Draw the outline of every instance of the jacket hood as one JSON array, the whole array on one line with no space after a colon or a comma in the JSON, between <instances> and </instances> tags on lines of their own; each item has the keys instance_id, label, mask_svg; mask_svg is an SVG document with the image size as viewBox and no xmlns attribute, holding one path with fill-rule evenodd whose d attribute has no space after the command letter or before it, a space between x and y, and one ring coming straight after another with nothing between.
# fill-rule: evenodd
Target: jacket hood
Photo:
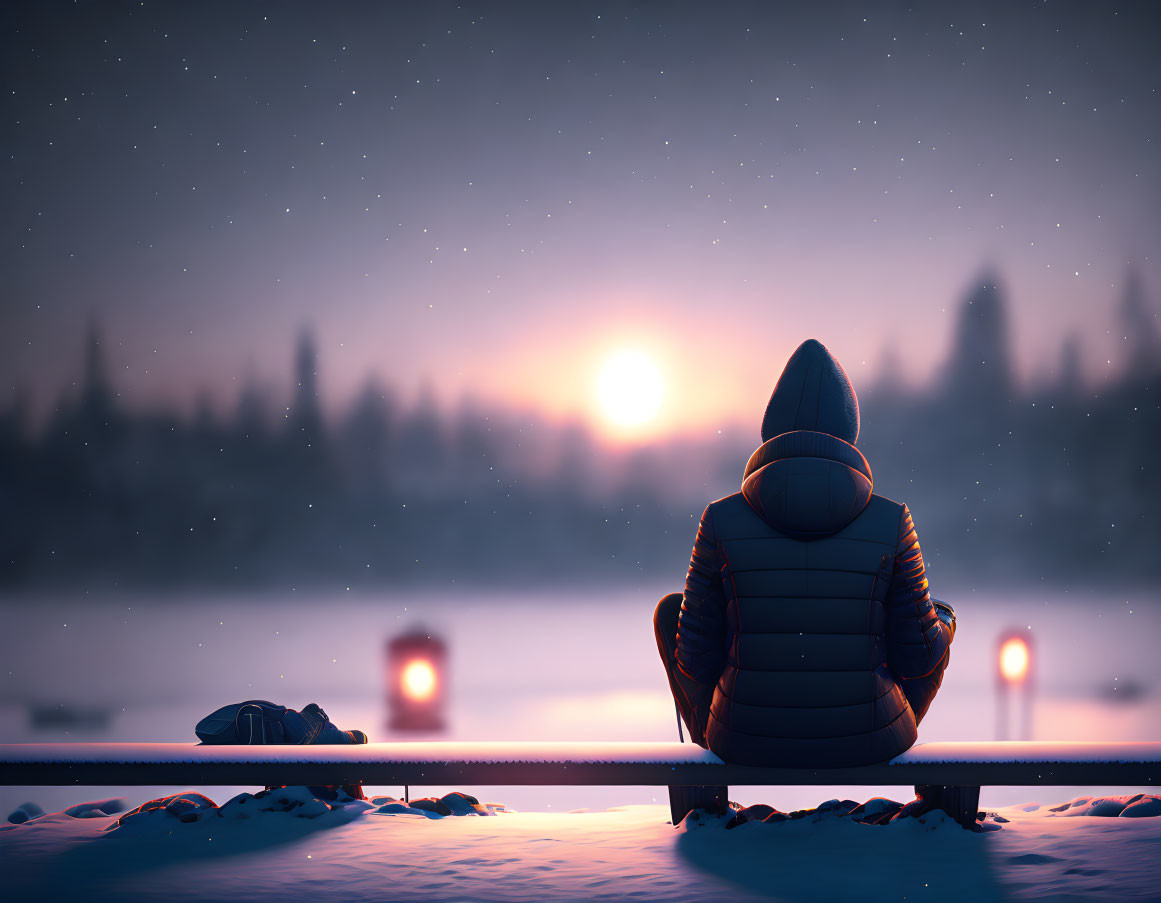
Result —
<instances>
[{"instance_id":1,"label":"jacket hood","mask_svg":"<svg viewBox=\"0 0 1161 903\"><path fill-rule=\"evenodd\" d=\"M859 408L856 394L842 367L820 342L811 339L802 343L790 357L773 391L762 422L761 433L763 443L783 433L799 430L806 430L829 434L852 445L857 441L859 429Z\"/></svg>"},{"instance_id":2,"label":"jacket hood","mask_svg":"<svg viewBox=\"0 0 1161 903\"><path fill-rule=\"evenodd\" d=\"M797 538L815 538L829 535L843 528L862 512L869 501L873 486L873 477L866 458L851 444L825 432L799 430L783 433L768 440L753 453L744 472L742 494L749 506L772 527Z\"/></svg>"}]
</instances>

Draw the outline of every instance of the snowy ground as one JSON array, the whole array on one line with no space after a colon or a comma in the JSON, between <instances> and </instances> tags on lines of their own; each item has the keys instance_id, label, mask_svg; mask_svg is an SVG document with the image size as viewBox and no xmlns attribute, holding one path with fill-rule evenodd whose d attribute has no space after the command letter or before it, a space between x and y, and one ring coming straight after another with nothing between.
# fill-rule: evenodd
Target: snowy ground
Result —
<instances>
[{"instance_id":1,"label":"snowy ground","mask_svg":"<svg viewBox=\"0 0 1161 903\"><path fill-rule=\"evenodd\" d=\"M657 655L651 621L655 602L671 585L633 587L506 592L390 590L379 593L289 593L273 596L214 594L154 598L131 594L97 597L75 594L0 597L0 743L80 740L193 742L193 725L217 706L247 698L264 698L296 707L318 701L340 727L364 729L373 740L406 739L385 731L383 648L388 637L420 623L447 639L450 648L449 729L439 740L669 741L676 739L673 704ZM994 651L997 637L1011 627L1028 628L1035 641L1037 702L1029 738L1065 740L1161 740L1161 659L1154 648L1161 631L1161 590L1122 595L1024 588L995 593L946 586L941 594L956 604L959 624L951 663L938 698L920 728L920 741L996 739ZM422 795L462 789L529 811L665 803L665 788L422 787ZM857 799L899 794L898 788L737 788L739 802L769 802L785 809L810 806L838 792ZM0 788L0 816L31 795L47 809L62 809L82 798L147 792L114 788ZM30 704L105 707L112 716L105 727L35 727L29 719ZM1018 788L985 788L981 803L991 807L1021 802L1040 792L1059 800L1081 794L1123 793L1125 789L1092 787L1043 791ZM199 788L215 799L225 799L244 788ZM153 797L186 789L158 787L147 791Z\"/></svg>"},{"instance_id":2,"label":"snowy ground","mask_svg":"<svg viewBox=\"0 0 1161 903\"><path fill-rule=\"evenodd\" d=\"M1006 823L989 817L987 833L970 833L938 814L873 827L831 814L778 823L749 822L727 831L725 818L690 818L675 830L661 806L633 806L599 812L554 813L538 812L440 818L390 805L385 813L372 803L346 803L307 819L292 802L289 812L253 812L250 818L208 816L189 824L157 811L117 824L117 816L74 817L60 812L0 828L0 868L6 900L174 900L516 901L629 899L651 901L780 899L802 901L882 900L981 901L1012 899L1095 901L1161 899L1161 818L1096 817L1031 805L997 810Z\"/></svg>"},{"instance_id":3,"label":"snowy ground","mask_svg":"<svg viewBox=\"0 0 1161 903\"><path fill-rule=\"evenodd\" d=\"M664 787L412 787L413 795L461 789L528 812L435 820L344 809L309 820L278 813L257 821L176 823L161 831L105 832L113 818L51 815L0 830L0 898L12 899L314 900L323 895L347 900L746 900L775 894L789 900L1161 900L1161 818L1099 818L1003 808L1001 830L977 835L934 820L869 826L845 822L669 826ZM303 594L274 599L222 596L165 599L68 597L0 599L0 743L75 741L192 741L195 721L221 704L262 697L295 706L318 701L341 727L365 729L375 740L398 739L383 731L383 642L419 622L444 635L451 647L450 729L442 740L674 740L673 709L651 635L652 607L668 585L616 591L505 594L393 592L381 595ZM1156 590L1123 596L1025 590L993 594L954 589L941 593L956 605L960 625L943 689L920 731L920 741L995 738L994 658L996 637L1011 627L1027 628L1035 639L1037 700L1032 739L1161 740L1160 598ZM0 788L0 823L24 799L51 811L97 796L126 796L130 805L187 788ZM730 795L744 804L767 802L784 810L813 805L837 793L858 800L901 794L901 787L737 787ZM984 788L980 804L990 810L1032 798L1054 803L1081 795L1125 794L1129 788ZM103 728L37 727L28 716L32 704L105 707L112 716ZM246 788L197 787L220 803ZM626 804L626 808L582 814L558 810Z\"/></svg>"}]
</instances>

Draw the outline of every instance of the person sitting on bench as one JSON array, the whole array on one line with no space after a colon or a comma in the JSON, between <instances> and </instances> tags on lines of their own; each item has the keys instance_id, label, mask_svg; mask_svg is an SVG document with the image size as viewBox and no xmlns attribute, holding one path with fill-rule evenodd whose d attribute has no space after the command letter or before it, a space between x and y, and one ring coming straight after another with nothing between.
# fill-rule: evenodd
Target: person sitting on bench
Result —
<instances>
[{"instance_id":1,"label":"person sitting on bench","mask_svg":"<svg viewBox=\"0 0 1161 903\"><path fill-rule=\"evenodd\" d=\"M930 598L922 555L908 506L874 494L871 467L858 449L859 415L856 393L841 366L818 341L808 339L790 357L769 401L761 427L762 443L747 463L740 492L710 503L701 517L683 593L666 595L654 615L655 636L678 709L693 741L733 764L806 768L856 766L890 759L913 745L918 726L940 686L956 624L951 607Z\"/></svg>"}]
</instances>

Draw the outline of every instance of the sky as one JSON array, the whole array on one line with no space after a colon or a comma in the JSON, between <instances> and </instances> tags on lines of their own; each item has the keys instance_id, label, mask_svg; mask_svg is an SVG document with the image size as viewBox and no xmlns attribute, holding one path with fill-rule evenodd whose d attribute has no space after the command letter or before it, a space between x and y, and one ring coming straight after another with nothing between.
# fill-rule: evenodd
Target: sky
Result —
<instances>
[{"instance_id":1,"label":"sky","mask_svg":"<svg viewBox=\"0 0 1161 903\"><path fill-rule=\"evenodd\" d=\"M652 360L665 390L653 430L699 433L758 417L787 355L806 337L820 338L861 388L873 381L888 346L896 349L906 382L930 380L947 354L959 302L985 270L995 270L1008 296L1017 373L1030 385L1054 369L1065 336L1082 337L1086 371L1094 381L1118 366L1117 300L1132 267L1156 310L1161 308L1158 13L1154 4L781 4L105 3L5 3L0 51L1 205L0 405L20 392L45 411L79 375L86 325L97 322L125 404L190 408L200 392L227 411L247 380L289 390L296 334L311 327L319 340L321 394L338 408L374 375L409 399L425 384L449 407L464 397L600 424L595 408L602 363L625 349Z\"/></svg>"}]
</instances>

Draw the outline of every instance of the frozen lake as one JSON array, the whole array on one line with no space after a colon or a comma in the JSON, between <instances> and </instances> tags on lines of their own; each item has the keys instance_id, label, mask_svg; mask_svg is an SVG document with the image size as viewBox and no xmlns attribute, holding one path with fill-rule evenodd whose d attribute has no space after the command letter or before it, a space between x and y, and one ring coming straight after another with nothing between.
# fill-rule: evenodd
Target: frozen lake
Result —
<instances>
[{"instance_id":1,"label":"frozen lake","mask_svg":"<svg viewBox=\"0 0 1161 903\"><path fill-rule=\"evenodd\" d=\"M371 594L336 593L224 594L170 596L7 595L0 600L4 671L0 699L0 742L75 740L193 741L196 720L222 704L259 697L298 708L317 701L340 727L364 729L373 739L389 739L384 698L384 644L387 639L418 624L443 637L450 647L449 739L670 740L676 737L674 709L656 653L651 624L653 606L668 587L648 584L635 589L453 593L424 590L394 590ZM1036 698L1031 738L1161 740L1161 658L1155 653L1161 633L1161 591L1112 594L1026 590L1008 595L941 588L940 596L954 603L960 624L943 688L920 730L920 740L994 739L996 638L1009 628L1027 631L1034 641ZM469 788L412 788L418 795L462 789L520 809L564 809L664 802L663 788ZM58 705L108 707L112 714L105 728L33 728L29 707ZM111 796L114 791L71 788L0 788L3 815L28 798L51 811L90 796ZM785 809L814 805L834 794L826 788L737 788L731 795L741 803L764 801ZM983 792L986 805L1072 798L1080 789L999 788ZM851 797L900 796L900 788L844 790ZM125 792L133 804L162 792L136 787ZM205 791L219 802L236 791L214 788Z\"/></svg>"}]
</instances>

